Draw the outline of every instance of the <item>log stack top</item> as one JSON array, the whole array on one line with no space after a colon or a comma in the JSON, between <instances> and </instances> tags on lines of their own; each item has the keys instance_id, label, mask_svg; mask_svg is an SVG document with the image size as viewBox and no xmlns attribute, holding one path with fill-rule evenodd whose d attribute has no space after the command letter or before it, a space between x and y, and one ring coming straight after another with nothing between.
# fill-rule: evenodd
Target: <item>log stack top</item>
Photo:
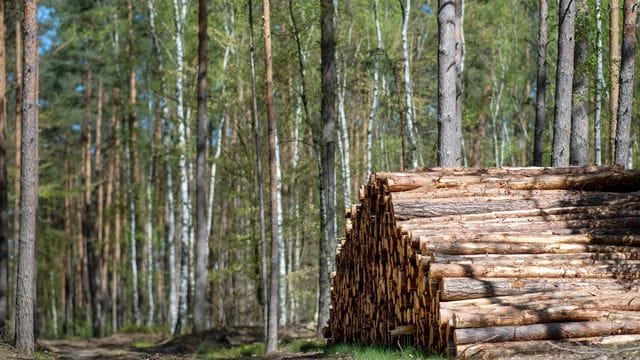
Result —
<instances>
[{"instance_id":1,"label":"log stack top","mask_svg":"<svg viewBox=\"0 0 640 360\"><path fill-rule=\"evenodd\" d=\"M640 340L640 299L638 288L640 277L640 172L614 167L572 167L568 168L423 168L404 173L375 173L360 190L359 204L347 209L345 237L338 246L332 292L331 320L325 334L334 342L396 344L399 336L408 337L416 346L461 357L491 357L506 349L504 354L557 349L567 344L600 344Z\"/></svg>"}]
</instances>

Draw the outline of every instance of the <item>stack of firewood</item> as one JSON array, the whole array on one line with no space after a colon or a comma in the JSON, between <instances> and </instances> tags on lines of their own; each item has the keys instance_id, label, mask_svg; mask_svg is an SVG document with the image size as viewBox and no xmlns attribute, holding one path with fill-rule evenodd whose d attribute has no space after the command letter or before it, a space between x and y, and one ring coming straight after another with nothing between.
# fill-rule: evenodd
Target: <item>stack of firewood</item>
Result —
<instances>
[{"instance_id":1,"label":"stack of firewood","mask_svg":"<svg viewBox=\"0 0 640 360\"><path fill-rule=\"evenodd\" d=\"M369 183L360 190L360 203L348 209L345 235L337 249L336 271L333 275L331 318L325 334L335 343L349 342L392 345L410 338L415 346L460 357L487 356L555 350L576 343L593 345L640 341L640 172L611 168L576 168L427 169L409 173L378 173L371 176Z\"/></svg>"}]
</instances>

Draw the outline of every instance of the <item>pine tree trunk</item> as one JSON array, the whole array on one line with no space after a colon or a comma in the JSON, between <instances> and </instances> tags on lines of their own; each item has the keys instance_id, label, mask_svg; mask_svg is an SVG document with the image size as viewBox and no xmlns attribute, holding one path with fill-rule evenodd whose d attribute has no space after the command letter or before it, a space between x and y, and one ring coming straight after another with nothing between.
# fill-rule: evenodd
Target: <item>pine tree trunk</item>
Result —
<instances>
[{"instance_id":1,"label":"pine tree trunk","mask_svg":"<svg viewBox=\"0 0 640 360\"><path fill-rule=\"evenodd\" d=\"M406 128L405 133L406 138L405 143L408 147L408 156L404 157L406 165L415 168L418 166L418 161L416 141L414 129L414 118L413 95L410 66L409 49L407 36L410 17L411 4L410 0L406 0L403 9L402 34L403 66L405 101L405 124Z\"/></svg>"},{"instance_id":2,"label":"pine tree trunk","mask_svg":"<svg viewBox=\"0 0 640 360\"><path fill-rule=\"evenodd\" d=\"M120 99L119 89L115 88L113 97L115 105L113 119L114 143L113 150L115 172L114 181L114 239L113 254L111 254L111 281L110 285L111 305L111 323L112 331L116 332L119 327L118 316L118 312L119 306L118 301L120 257L121 252L122 216L122 202L121 191L122 187L121 174L121 123L118 106Z\"/></svg>"},{"instance_id":3,"label":"pine tree trunk","mask_svg":"<svg viewBox=\"0 0 640 360\"><path fill-rule=\"evenodd\" d=\"M8 322L8 237L8 196L7 157L6 135L7 121L6 80L6 65L5 61L6 57L5 42L5 5L3 2L0 6L0 328L5 335Z\"/></svg>"},{"instance_id":4,"label":"pine tree trunk","mask_svg":"<svg viewBox=\"0 0 640 360\"><path fill-rule=\"evenodd\" d=\"M37 8L37 0L24 0L24 63L23 74L22 141L21 196L20 200L21 204L19 251L17 274L15 345L17 350L29 356L33 355L35 348L35 314L36 254L36 214L38 203L38 50L37 39L38 31Z\"/></svg>"},{"instance_id":5,"label":"pine tree trunk","mask_svg":"<svg viewBox=\"0 0 640 360\"><path fill-rule=\"evenodd\" d=\"M533 166L542 166L542 159L544 151L544 133L546 125L545 118L546 88L547 76L546 72L547 32L548 4L548 0L539 0L539 22L538 45L537 70L536 93L536 115L534 136Z\"/></svg>"},{"instance_id":6,"label":"pine tree trunk","mask_svg":"<svg viewBox=\"0 0 640 360\"><path fill-rule=\"evenodd\" d=\"M570 165L575 166L586 166L589 161L589 132L588 109L588 83L586 62L589 50L587 21L588 11L586 1L577 1L577 23L573 67L574 75L573 79L572 102L571 129L570 136Z\"/></svg>"},{"instance_id":7,"label":"pine tree trunk","mask_svg":"<svg viewBox=\"0 0 640 360\"><path fill-rule=\"evenodd\" d=\"M209 291L208 270L208 247L207 216L206 161L208 128L207 123L207 40L207 0L199 0L198 17L198 82L197 87L198 99L198 115L196 174L196 240L195 281L193 313L193 324L195 332L203 332L208 327L207 296Z\"/></svg>"},{"instance_id":8,"label":"pine tree trunk","mask_svg":"<svg viewBox=\"0 0 640 360\"><path fill-rule=\"evenodd\" d=\"M594 128L594 149L595 165L600 166L602 165L602 141L601 126L602 104L602 94L604 85L603 64L603 51L602 28L601 0L596 0L596 49L597 63L596 78L595 101Z\"/></svg>"},{"instance_id":9,"label":"pine tree trunk","mask_svg":"<svg viewBox=\"0 0 640 360\"><path fill-rule=\"evenodd\" d=\"M615 141L617 132L618 114L618 105L620 89L620 59L621 53L620 49L619 4L619 0L610 0L610 45L609 49L610 53L610 132L610 155L611 163L615 163Z\"/></svg>"},{"instance_id":10,"label":"pine tree trunk","mask_svg":"<svg viewBox=\"0 0 640 360\"><path fill-rule=\"evenodd\" d=\"M638 10L638 0L625 0L623 16L624 21L622 50L621 55L620 80L620 90L618 108L618 122L616 130L615 143L615 164L628 166L629 152L631 141L630 137L633 106L633 94L634 72L636 41L636 29Z\"/></svg>"},{"instance_id":11,"label":"pine tree trunk","mask_svg":"<svg viewBox=\"0 0 640 360\"><path fill-rule=\"evenodd\" d=\"M559 16L558 52L556 82L556 97L554 127L552 158L552 166L557 167L564 167L569 165L570 153L571 117L572 104L573 64L575 41L574 37L575 29L576 2L573 0L560 0L559 7Z\"/></svg>"},{"instance_id":12,"label":"pine tree trunk","mask_svg":"<svg viewBox=\"0 0 640 360\"><path fill-rule=\"evenodd\" d=\"M456 78L455 21L455 0L439 0L438 22L439 26L438 53L438 166L449 167L461 166L461 125L458 121L456 106Z\"/></svg>"},{"instance_id":13,"label":"pine tree trunk","mask_svg":"<svg viewBox=\"0 0 640 360\"><path fill-rule=\"evenodd\" d=\"M321 101L322 131L321 164L321 229L320 248L318 326L318 334L326 326L329 318L330 296L330 274L334 269L333 251L336 245L335 163L335 150L336 132L335 121L336 115L335 110L337 89L335 55L335 38L334 15L335 11L332 0L322 0L321 5L321 90L322 96ZM379 37L378 47L382 38Z\"/></svg>"}]
</instances>

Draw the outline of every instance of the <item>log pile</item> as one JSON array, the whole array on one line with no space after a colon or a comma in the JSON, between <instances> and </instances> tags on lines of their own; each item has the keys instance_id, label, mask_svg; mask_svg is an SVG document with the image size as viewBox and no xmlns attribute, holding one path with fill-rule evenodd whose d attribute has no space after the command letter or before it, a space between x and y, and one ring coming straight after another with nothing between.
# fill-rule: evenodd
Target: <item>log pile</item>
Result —
<instances>
[{"instance_id":1,"label":"log pile","mask_svg":"<svg viewBox=\"0 0 640 360\"><path fill-rule=\"evenodd\" d=\"M338 246L331 295L332 304L330 322L324 333L334 343L350 343L395 345L402 336L418 347L462 358L546 351L574 343L594 345L640 341L640 172L615 168L572 168L424 169L409 173L375 173L359 192L360 203L346 210L347 223L344 237Z\"/></svg>"}]
</instances>

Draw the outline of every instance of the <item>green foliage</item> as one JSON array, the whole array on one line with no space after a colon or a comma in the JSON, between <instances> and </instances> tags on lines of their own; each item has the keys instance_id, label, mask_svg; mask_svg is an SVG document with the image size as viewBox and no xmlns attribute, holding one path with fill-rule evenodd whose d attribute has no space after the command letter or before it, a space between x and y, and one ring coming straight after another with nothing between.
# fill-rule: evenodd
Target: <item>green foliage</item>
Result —
<instances>
[{"instance_id":1,"label":"green foliage","mask_svg":"<svg viewBox=\"0 0 640 360\"><path fill-rule=\"evenodd\" d=\"M260 343L249 344L245 344L229 347L224 347L214 343L205 341L198 346L197 353L198 354L197 358L205 360L230 359L239 359L250 358L255 356L264 354L265 349L264 344Z\"/></svg>"}]
</instances>

